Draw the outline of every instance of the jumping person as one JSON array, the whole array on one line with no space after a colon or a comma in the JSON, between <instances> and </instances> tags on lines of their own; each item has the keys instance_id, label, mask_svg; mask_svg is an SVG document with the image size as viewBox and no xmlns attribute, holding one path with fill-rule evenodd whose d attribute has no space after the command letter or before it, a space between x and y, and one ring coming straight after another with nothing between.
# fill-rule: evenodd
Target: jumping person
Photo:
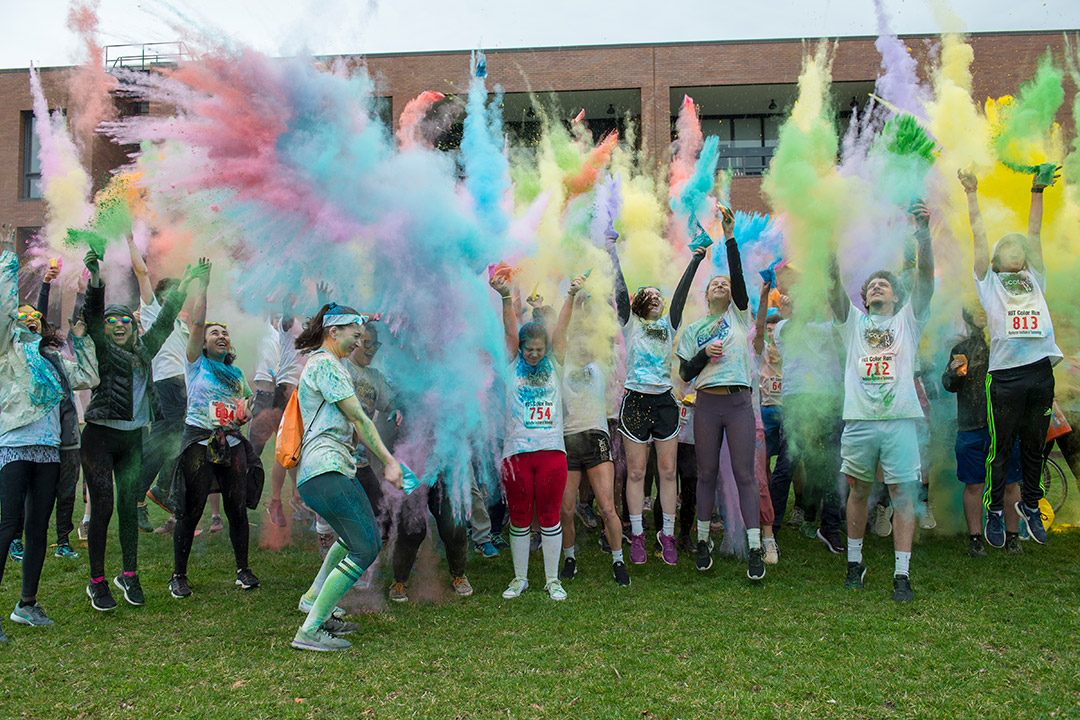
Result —
<instances>
[{"instance_id":1,"label":"jumping person","mask_svg":"<svg viewBox=\"0 0 1080 720\"><path fill-rule=\"evenodd\" d=\"M989 368L986 381L990 443L987 460L984 505L988 512L984 532L986 543L998 549L1006 545L1007 533L1018 532L1018 519L1004 517L1004 500L1011 450L1018 437L1022 475L1020 502L1015 504L1017 512L1025 518L1032 538L1042 545L1048 540L1038 505L1043 496L1041 484L1043 450L1049 426L1055 388L1052 368L1064 358L1056 344L1053 325L1045 297L1046 273L1041 244L1043 192L1057 177L1044 184L1036 174L1032 185L1027 237L1018 233L1007 234L998 241L991 252L977 197L977 178L970 172L957 173L966 193L974 246L974 273L979 300L987 314L990 339Z\"/></svg>"},{"instance_id":2,"label":"jumping person","mask_svg":"<svg viewBox=\"0 0 1080 720\"><path fill-rule=\"evenodd\" d=\"M879 464L894 508L894 601L907 602L915 597L908 577L920 476L920 460L916 423L923 415L914 383L919 338L929 316L929 307L934 289L934 260L929 226L930 212L923 203L915 202L911 210L918 245L917 270L910 301L905 304L899 279L888 270L873 271L860 290L866 312L852 304L841 282L835 254L831 263L832 287L830 296L835 322L846 347L844 418L846 424L841 439L842 469L851 488L847 505L848 541L848 563L845 588L862 589L866 570L862 557L863 539L867 523L868 501Z\"/></svg>"},{"instance_id":3,"label":"jumping person","mask_svg":"<svg viewBox=\"0 0 1080 720\"><path fill-rule=\"evenodd\" d=\"M681 361L679 374L686 382L693 380L696 397L694 416L695 449L698 463L696 564L699 570L708 570L712 564L709 528L714 506L722 445L727 440L742 519L747 531L748 562L747 577L759 581L765 576L760 523L760 494L754 471L755 436L756 432L751 386L748 335L752 322L740 255L734 233L734 215L730 209L722 208L722 222L729 273L711 278L705 292L708 315L687 327L682 336L677 353Z\"/></svg>"},{"instance_id":4,"label":"jumping person","mask_svg":"<svg viewBox=\"0 0 1080 720\"><path fill-rule=\"evenodd\" d=\"M558 576L558 564L562 541L560 512L567 476L567 460L565 452L562 389L562 364L566 348L566 331L573 313L574 299L586 279L582 275L573 280L550 340L545 324L533 321L518 328L508 278L495 274L489 283L501 296L506 348L512 359L506 384L506 431L502 454L502 476L511 522L510 530L514 577L502 596L507 599L517 598L528 588L529 531L535 516L540 526L546 590L552 600L565 600L566 593Z\"/></svg>"},{"instance_id":5,"label":"jumping person","mask_svg":"<svg viewBox=\"0 0 1080 720\"><path fill-rule=\"evenodd\" d=\"M364 318L351 308L331 303L323 306L295 341L295 347L309 357L299 381L297 393L304 430L297 476L298 490L304 502L328 523L338 536L337 542L330 548L312 585L301 600L311 608L291 643L297 649L320 651L341 650L351 647L349 642L330 634L324 625L330 619L338 601L375 560L382 546L381 536L366 492L357 479L355 432L362 444L384 463L384 479L397 488L403 487L402 467L385 446L357 398L348 372L342 363L360 340ZM352 631L352 626L336 630L341 633Z\"/></svg>"},{"instance_id":6,"label":"jumping person","mask_svg":"<svg viewBox=\"0 0 1080 720\"><path fill-rule=\"evenodd\" d=\"M139 485L143 445L143 430L162 415L151 380L152 360L174 329L174 322L184 302L189 284L209 271L206 263L189 265L177 287L169 292L158 318L143 335L139 336L133 313L124 305L105 305L105 287L99 275L99 256L91 248L84 261L91 276L86 296L84 313L89 334L94 343L101 381L94 391L85 415L82 449L83 474L90 493L91 517L89 535L90 582L86 589L93 608L102 612L117 607L104 576L105 550L108 526L113 512L114 484L124 571L113 579L131 605L143 605L145 601L137 573L138 543L137 504L142 498Z\"/></svg>"}]
</instances>

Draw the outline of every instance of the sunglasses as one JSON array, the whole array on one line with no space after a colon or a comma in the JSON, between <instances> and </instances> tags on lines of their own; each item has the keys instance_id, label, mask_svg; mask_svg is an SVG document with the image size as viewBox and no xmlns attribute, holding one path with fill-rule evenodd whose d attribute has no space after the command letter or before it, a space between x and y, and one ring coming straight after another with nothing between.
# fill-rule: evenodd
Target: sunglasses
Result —
<instances>
[{"instance_id":1,"label":"sunglasses","mask_svg":"<svg viewBox=\"0 0 1080 720\"><path fill-rule=\"evenodd\" d=\"M371 342L373 341L363 340L363 346L368 349L372 349L377 350L381 347L382 343L379 341Z\"/></svg>"},{"instance_id":2,"label":"sunglasses","mask_svg":"<svg viewBox=\"0 0 1080 720\"><path fill-rule=\"evenodd\" d=\"M23 311L19 311L17 314L18 320L23 321L29 319L40 320L42 317L42 312L34 310L29 312Z\"/></svg>"},{"instance_id":3,"label":"sunglasses","mask_svg":"<svg viewBox=\"0 0 1080 720\"><path fill-rule=\"evenodd\" d=\"M117 323L121 323L124 325L128 325L132 323L132 318L127 316L110 316L105 319L106 323L112 325L116 325Z\"/></svg>"}]
</instances>

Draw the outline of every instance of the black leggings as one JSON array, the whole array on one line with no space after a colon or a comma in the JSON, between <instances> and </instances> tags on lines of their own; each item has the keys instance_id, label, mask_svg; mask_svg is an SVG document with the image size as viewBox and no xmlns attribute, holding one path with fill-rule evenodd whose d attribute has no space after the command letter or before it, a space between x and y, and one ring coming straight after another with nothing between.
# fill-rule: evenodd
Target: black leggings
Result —
<instances>
[{"instance_id":1,"label":"black leggings","mask_svg":"<svg viewBox=\"0 0 1080 720\"><path fill-rule=\"evenodd\" d=\"M427 534L427 509L435 517L440 537L445 545L447 561L451 575L455 577L464 576L465 570L468 532L465 522L454 518L449 495L441 478L433 487L421 485L402 501L398 517L395 546L393 552L393 569L395 581L404 583L408 580L420 547Z\"/></svg>"},{"instance_id":2,"label":"black leggings","mask_svg":"<svg viewBox=\"0 0 1080 720\"><path fill-rule=\"evenodd\" d=\"M140 502L145 502L145 493L149 490L160 473L160 487L167 488L171 481L175 463L180 453L180 448L185 425L186 409L186 385L183 377L176 377L154 382L154 388L164 417L152 423L145 445L144 456L140 473Z\"/></svg>"},{"instance_id":3,"label":"black leggings","mask_svg":"<svg viewBox=\"0 0 1080 720\"><path fill-rule=\"evenodd\" d=\"M142 457L142 429L130 430L118 430L88 422L83 433L81 455L84 479L90 494L91 517L88 535L90 578L95 579L104 576L104 561L108 527L113 513L113 485L115 476L116 496L115 500L122 557L122 567L125 572L138 572L138 540L137 505L141 498L139 479Z\"/></svg>"},{"instance_id":4,"label":"black leggings","mask_svg":"<svg viewBox=\"0 0 1080 720\"><path fill-rule=\"evenodd\" d=\"M196 528L202 516L208 496L215 483L220 491L225 514L229 522L229 532L234 552L237 569L248 568L249 530L246 502L246 486L247 462L243 445L231 448L232 459L229 465L212 464L206 457L207 446L192 444L184 450L180 457L185 484L183 508L178 508L176 526L174 530L174 574L186 576L188 561Z\"/></svg>"},{"instance_id":5,"label":"black leggings","mask_svg":"<svg viewBox=\"0 0 1080 720\"><path fill-rule=\"evenodd\" d=\"M1043 452L1049 427L1055 383L1050 361L1046 359L1030 365L987 373L986 385L991 443L986 463L988 481L984 493L984 505L988 510L1001 513L1004 507L1005 485L1013 446L1019 438L1022 475L1021 492L1022 503L1035 509L1043 495L1041 484Z\"/></svg>"},{"instance_id":6,"label":"black leggings","mask_svg":"<svg viewBox=\"0 0 1080 720\"><path fill-rule=\"evenodd\" d=\"M56 488L55 498L56 516L56 536L58 545L69 544L69 535L74 528L73 523L73 516L77 484L80 470L80 452L78 448L60 449L60 463L59 478ZM15 538L22 538L24 520L20 519L16 532Z\"/></svg>"},{"instance_id":7,"label":"black leggings","mask_svg":"<svg viewBox=\"0 0 1080 720\"><path fill-rule=\"evenodd\" d=\"M25 511L25 529L26 539L22 567L21 600L28 602L35 601L47 545L47 531L55 497L60 468L60 463L37 463L26 461L7 462L0 470L0 557L0 581L2 581L10 543L22 531L23 515Z\"/></svg>"}]
</instances>

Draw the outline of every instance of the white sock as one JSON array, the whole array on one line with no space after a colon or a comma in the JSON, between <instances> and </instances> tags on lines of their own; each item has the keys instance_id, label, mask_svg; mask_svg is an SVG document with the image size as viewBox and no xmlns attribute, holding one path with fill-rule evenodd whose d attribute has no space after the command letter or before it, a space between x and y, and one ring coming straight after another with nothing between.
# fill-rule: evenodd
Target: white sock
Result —
<instances>
[{"instance_id":1,"label":"white sock","mask_svg":"<svg viewBox=\"0 0 1080 720\"><path fill-rule=\"evenodd\" d=\"M82 522L89 522L90 518L90 513L88 512L83 515Z\"/></svg>"},{"instance_id":2,"label":"white sock","mask_svg":"<svg viewBox=\"0 0 1080 720\"><path fill-rule=\"evenodd\" d=\"M616 563L624 562L623 551L620 546L620 549L611 551L613 564Z\"/></svg>"},{"instance_id":3,"label":"white sock","mask_svg":"<svg viewBox=\"0 0 1080 720\"><path fill-rule=\"evenodd\" d=\"M662 513L663 525L663 533L668 536L674 536L675 514Z\"/></svg>"},{"instance_id":4,"label":"white sock","mask_svg":"<svg viewBox=\"0 0 1080 720\"><path fill-rule=\"evenodd\" d=\"M641 514L635 515L629 515L632 535L639 535L643 534L643 527L642 516Z\"/></svg>"},{"instance_id":5,"label":"white sock","mask_svg":"<svg viewBox=\"0 0 1080 720\"><path fill-rule=\"evenodd\" d=\"M510 543L515 577L527 578L529 556L531 539L529 528L517 528L512 525L510 527Z\"/></svg>"},{"instance_id":6,"label":"white sock","mask_svg":"<svg viewBox=\"0 0 1080 720\"><path fill-rule=\"evenodd\" d=\"M550 580L558 578L558 563L562 540L561 523L549 528L541 528L541 545L546 579Z\"/></svg>"},{"instance_id":7,"label":"white sock","mask_svg":"<svg viewBox=\"0 0 1080 720\"><path fill-rule=\"evenodd\" d=\"M706 521L697 520L696 524L697 526L697 537L698 541L708 541L710 533L710 521L706 520Z\"/></svg>"},{"instance_id":8,"label":"white sock","mask_svg":"<svg viewBox=\"0 0 1080 720\"><path fill-rule=\"evenodd\" d=\"M862 556L863 538L856 538L848 537L847 548L848 562L862 562Z\"/></svg>"},{"instance_id":9,"label":"white sock","mask_svg":"<svg viewBox=\"0 0 1080 720\"><path fill-rule=\"evenodd\" d=\"M909 567L911 555L911 552L895 551L895 565L894 576L909 575Z\"/></svg>"},{"instance_id":10,"label":"white sock","mask_svg":"<svg viewBox=\"0 0 1080 720\"><path fill-rule=\"evenodd\" d=\"M563 548L563 553L565 558L575 558L575 546L571 545L573 546Z\"/></svg>"},{"instance_id":11,"label":"white sock","mask_svg":"<svg viewBox=\"0 0 1080 720\"><path fill-rule=\"evenodd\" d=\"M760 528L748 528L747 531L748 547L752 549L761 549L761 532Z\"/></svg>"}]
</instances>

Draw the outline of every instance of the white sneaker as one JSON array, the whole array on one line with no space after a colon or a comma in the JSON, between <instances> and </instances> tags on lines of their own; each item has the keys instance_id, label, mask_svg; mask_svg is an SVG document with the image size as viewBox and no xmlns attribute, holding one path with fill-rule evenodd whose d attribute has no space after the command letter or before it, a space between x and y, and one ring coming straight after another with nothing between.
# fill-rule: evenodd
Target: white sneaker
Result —
<instances>
[{"instance_id":1,"label":"white sneaker","mask_svg":"<svg viewBox=\"0 0 1080 720\"><path fill-rule=\"evenodd\" d=\"M919 525L921 529L930 530L937 528L937 523L931 507L928 502L924 506L925 513L919 517Z\"/></svg>"},{"instance_id":2,"label":"white sneaker","mask_svg":"<svg viewBox=\"0 0 1080 720\"><path fill-rule=\"evenodd\" d=\"M511 582L507 588L502 594L503 599L511 599L519 597L529 586L527 578L521 577L515 577Z\"/></svg>"},{"instance_id":3,"label":"white sneaker","mask_svg":"<svg viewBox=\"0 0 1080 720\"><path fill-rule=\"evenodd\" d=\"M301 596L298 606L298 608L301 613L308 614L311 610L313 606L313 602L307 600L305 596ZM339 607L335 606L330 616L342 619L346 615L346 611Z\"/></svg>"},{"instance_id":4,"label":"white sneaker","mask_svg":"<svg viewBox=\"0 0 1080 720\"><path fill-rule=\"evenodd\" d=\"M560 581L558 578L548 580L545 586L545 589L548 593L551 599L559 601L567 599L567 594Z\"/></svg>"},{"instance_id":5,"label":"white sneaker","mask_svg":"<svg viewBox=\"0 0 1080 720\"><path fill-rule=\"evenodd\" d=\"M766 564L777 564L779 557L779 550L778 545L774 537L763 538L763 550L764 548L763 561Z\"/></svg>"},{"instance_id":6,"label":"white sneaker","mask_svg":"<svg viewBox=\"0 0 1080 720\"><path fill-rule=\"evenodd\" d=\"M883 537L888 537L892 532L892 526L891 519L893 514L893 510L892 506L885 507L881 505L876 505L873 511L872 530L876 535Z\"/></svg>"}]
</instances>

